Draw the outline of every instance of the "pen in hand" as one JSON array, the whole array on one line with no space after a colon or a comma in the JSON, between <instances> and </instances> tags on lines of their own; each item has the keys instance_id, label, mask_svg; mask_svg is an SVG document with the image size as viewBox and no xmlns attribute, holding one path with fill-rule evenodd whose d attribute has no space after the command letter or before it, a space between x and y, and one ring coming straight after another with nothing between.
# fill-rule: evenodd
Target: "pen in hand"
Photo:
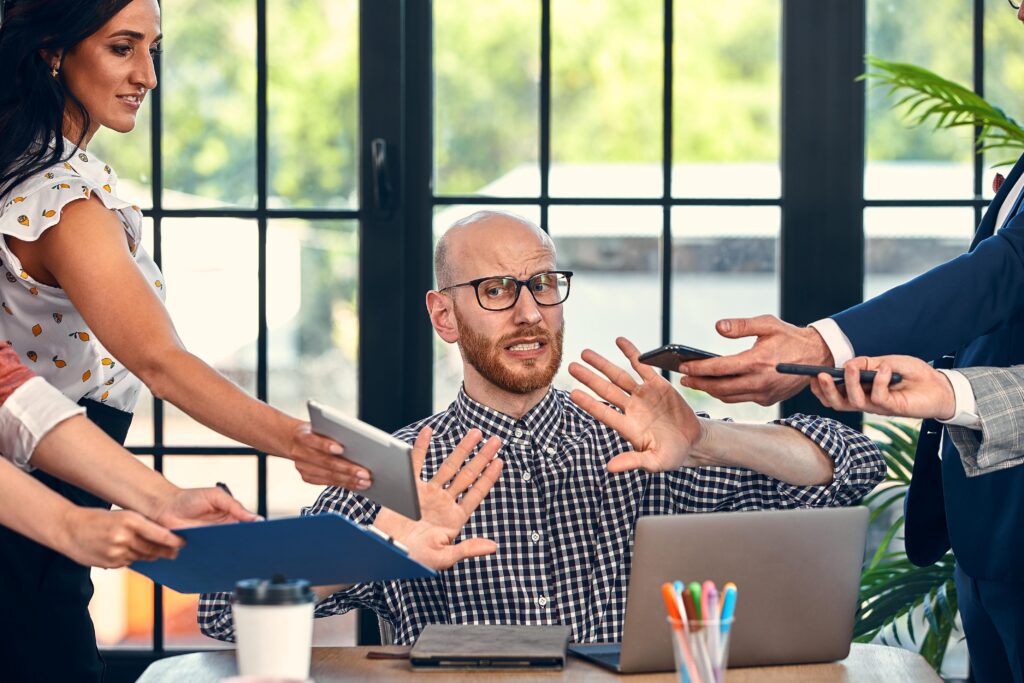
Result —
<instances>
[{"instance_id":1,"label":"pen in hand","mask_svg":"<svg viewBox=\"0 0 1024 683\"><path fill-rule=\"evenodd\" d=\"M216 482L215 486L224 491L228 495L234 498L234 496L229 488L226 483L222 482ZM253 519L248 521L264 521L265 518L261 515L255 515Z\"/></svg>"}]
</instances>

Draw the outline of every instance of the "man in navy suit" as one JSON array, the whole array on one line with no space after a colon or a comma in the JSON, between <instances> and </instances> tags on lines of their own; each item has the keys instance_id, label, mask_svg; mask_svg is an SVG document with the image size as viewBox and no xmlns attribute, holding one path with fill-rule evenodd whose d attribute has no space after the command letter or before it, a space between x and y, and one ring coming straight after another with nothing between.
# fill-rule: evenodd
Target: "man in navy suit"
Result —
<instances>
[{"instance_id":1,"label":"man in navy suit","mask_svg":"<svg viewBox=\"0 0 1024 683\"><path fill-rule=\"evenodd\" d=\"M773 367L779 362L839 366L856 356L904 354L935 362L937 367L1006 366L1024 363L1024 212L1021 208L1024 184L1024 157L1020 159L1002 184L982 220L968 252L870 300L804 328L789 325L772 316L718 321L718 333L730 338L757 336L752 348L738 355L681 364L682 385L705 391L727 402L754 401L766 406L793 395L806 386L808 379L778 374ZM937 421L926 420L922 431L906 506L906 547L909 558L921 567L935 562L952 546L957 562L956 579L959 604L976 681L1024 681L1024 466L968 476L951 438ZM977 424L977 411L970 383L956 370L946 373L956 397L956 414L946 423L970 427ZM1024 10L1010 2L1024 22Z\"/></svg>"}]
</instances>

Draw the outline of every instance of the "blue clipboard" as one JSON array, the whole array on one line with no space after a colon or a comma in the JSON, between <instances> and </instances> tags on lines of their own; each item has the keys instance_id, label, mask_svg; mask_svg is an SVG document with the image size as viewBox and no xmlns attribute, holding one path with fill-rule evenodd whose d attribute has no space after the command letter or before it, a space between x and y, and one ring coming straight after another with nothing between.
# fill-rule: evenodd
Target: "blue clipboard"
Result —
<instances>
[{"instance_id":1,"label":"blue clipboard","mask_svg":"<svg viewBox=\"0 0 1024 683\"><path fill-rule=\"evenodd\" d=\"M291 579L305 579L316 585L434 577L436 572L410 558L406 552L383 537L333 512L319 515L198 527L174 530L187 541L175 560L137 561L130 568L180 593L232 591L237 581L248 578L271 578L276 574Z\"/></svg>"}]
</instances>

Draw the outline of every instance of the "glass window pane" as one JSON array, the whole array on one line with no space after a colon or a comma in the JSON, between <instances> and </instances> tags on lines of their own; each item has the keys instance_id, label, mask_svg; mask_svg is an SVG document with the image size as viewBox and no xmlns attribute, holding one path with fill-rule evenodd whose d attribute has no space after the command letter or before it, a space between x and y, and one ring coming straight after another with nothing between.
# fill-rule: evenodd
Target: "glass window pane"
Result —
<instances>
[{"instance_id":1,"label":"glass window pane","mask_svg":"<svg viewBox=\"0 0 1024 683\"><path fill-rule=\"evenodd\" d=\"M866 95L866 149L865 196L869 198L936 198L969 197L973 194L972 128L966 127L956 130L934 130L934 121L911 129L904 120L905 108L891 109L904 95L889 96L887 87L872 87L869 79ZM913 64L926 68L945 78L970 87L972 74L972 3L955 0L938 0L909 3L904 0L867 0L867 53L888 60Z\"/></svg>"},{"instance_id":2,"label":"glass window pane","mask_svg":"<svg viewBox=\"0 0 1024 683\"><path fill-rule=\"evenodd\" d=\"M169 208L194 208L226 205L254 206L256 189L255 150L256 141L255 120L255 4L249 0L179 0L167 5L163 14L162 111L163 204ZM304 64L315 60L301 59Z\"/></svg>"},{"instance_id":3,"label":"glass window pane","mask_svg":"<svg viewBox=\"0 0 1024 683\"><path fill-rule=\"evenodd\" d=\"M153 627L153 583L145 577L126 568L116 569L92 568L91 577L95 591L89 606L89 611L95 627L97 643L100 648L151 648ZM153 456L136 456L138 460L148 467L153 468Z\"/></svg>"},{"instance_id":4,"label":"glass window pane","mask_svg":"<svg viewBox=\"0 0 1024 683\"><path fill-rule=\"evenodd\" d=\"M133 419L125 442L125 446L152 446L154 442L153 419L153 395L146 386L142 385L133 413Z\"/></svg>"},{"instance_id":5,"label":"glass window pane","mask_svg":"<svg viewBox=\"0 0 1024 683\"><path fill-rule=\"evenodd\" d=\"M463 378L463 370L462 359L457 345L444 342L435 333L434 344L433 403L435 412L446 409L455 398L461 386ZM507 211L526 218L538 224L540 220L540 211L538 206L533 205L513 206L453 205L435 207L433 230L435 246L438 239L453 223L478 211L485 210ZM427 318L427 312L424 306L422 315Z\"/></svg>"},{"instance_id":6,"label":"glass window pane","mask_svg":"<svg viewBox=\"0 0 1024 683\"><path fill-rule=\"evenodd\" d=\"M969 208L928 207L924 208L866 208L864 214L865 248L865 267L864 298L868 299L881 293L965 252L970 244L974 230L974 211Z\"/></svg>"},{"instance_id":7,"label":"glass window pane","mask_svg":"<svg viewBox=\"0 0 1024 683\"><path fill-rule=\"evenodd\" d=\"M256 347L258 331L258 241L255 221L219 218L166 219L162 226L163 259L168 311L178 333L186 348L251 394L256 392ZM235 443L201 425L169 403L165 403L165 443L179 445L219 445Z\"/></svg>"},{"instance_id":8,"label":"glass window pane","mask_svg":"<svg viewBox=\"0 0 1024 683\"><path fill-rule=\"evenodd\" d=\"M777 257L781 215L778 207L674 207L672 215L672 341L723 354L735 353L750 347L751 339L729 340L718 335L714 327L716 321L725 317L745 317L779 313L780 290ZM704 393L685 389L683 393L694 409L707 411L714 417L732 417L740 420L767 421L777 417L778 407L763 407L753 403L725 404Z\"/></svg>"},{"instance_id":9,"label":"glass window pane","mask_svg":"<svg viewBox=\"0 0 1024 683\"><path fill-rule=\"evenodd\" d=\"M551 91L551 148L550 193L557 196L581 196L642 197L661 196L664 190L661 168L662 150L663 41L663 4L641 0L556 0L552 2Z\"/></svg>"},{"instance_id":10,"label":"glass window pane","mask_svg":"<svg viewBox=\"0 0 1024 683\"><path fill-rule=\"evenodd\" d=\"M118 178L117 196L145 209L152 207L151 106L149 99L153 96L149 93L138 113L134 130L127 134L123 134L107 129L101 129L89 143L88 150L113 168Z\"/></svg>"},{"instance_id":11,"label":"glass window pane","mask_svg":"<svg viewBox=\"0 0 1024 683\"><path fill-rule=\"evenodd\" d=\"M735 0L728 3L689 1L674 4L673 164L672 195L692 197L777 197L780 193L780 32L782 3L757 0ZM646 106L654 108L661 98L648 101Z\"/></svg>"},{"instance_id":12,"label":"glass window pane","mask_svg":"<svg viewBox=\"0 0 1024 683\"><path fill-rule=\"evenodd\" d=\"M493 0L489 2L470 0L447 0L434 3L434 29L435 193L440 194L479 194L497 196L535 196L539 195L538 110L540 3L517 0Z\"/></svg>"},{"instance_id":13,"label":"glass window pane","mask_svg":"<svg viewBox=\"0 0 1024 683\"><path fill-rule=\"evenodd\" d=\"M1021 25L1015 14L1006 2L997 0L986 0L985 5L984 41L984 72L985 76L984 91L986 100L1003 110L1009 116L1019 122L1024 120L1024 73L1013 67L1017 60L1007 59L1008 55L1018 55L1021 48ZM1020 149L992 150L984 155L982 191L985 197L993 197L992 180L997 171L1007 176L1011 166L1002 164L1008 161L1011 165L1020 154Z\"/></svg>"},{"instance_id":14,"label":"glass window pane","mask_svg":"<svg viewBox=\"0 0 1024 683\"><path fill-rule=\"evenodd\" d=\"M550 233L556 244L559 267L573 271L571 295L564 305L565 333L562 368L555 380L555 386L566 390L580 386L567 372L568 362L579 359L583 348L590 348L621 366L627 362L615 344L615 337L625 336L644 351L656 347L661 339L661 299L660 254L663 219L663 211L660 207L610 206L581 206L577 207L551 207L550 212Z\"/></svg>"},{"instance_id":15,"label":"glass window pane","mask_svg":"<svg viewBox=\"0 0 1024 683\"><path fill-rule=\"evenodd\" d=\"M190 456L164 456L164 474L171 481L180 487L208 487L217 482L226 482L234 496L249 510L257 511L257 458L250 456L228 456L190 455ZM196 620L198 595L185 595L165 587L163 591L165 646L170 647L224 647L221 643L205 636L200 632Z\"/></svg>"},{"instance_id":16,"label":"glass window pane","mask_svg":"<svg viewBox=\"0 0 1024 683\"><path fill-rule=\"evenodd\" d=\"M307 419L306 402L310 397L353 415L357 413L358 293L358 227L356 221L325 221L277 220L270 223L268 231L268 250L267 312L269 332L269 397L272 405L290 414ZM274 496L286 495L276 482L270 489ZM290 501L285 509L296 511L298 507ZM304 505L313 502L307 495Z\"/></svg>"},{"instance_id":17,"label":"glass window pane","mask_svg":"<svg viewBox=\"0 0 1024 683\"><path fill-rule=\"evenodd\" d=\"M268 517L272 518L292 517L300 514L301 509L312 505L324 489L323 485L305 483L296 469L293 462L283 458L269 457L267 461L268 469L268 485L267 489Z\"/></svg>"},{"instance_id":18,"label":"glass window pane","mask_svg":"<svg viewBox=\"0 0 1024 683\"><path fill-rule=\"evenodd\" d=\"M357 205L357 153L359 21L357 0L267 2L268 24L268 112L269 142L268 161L269 207L345 207Z\"/></svg>"}]
</instances>

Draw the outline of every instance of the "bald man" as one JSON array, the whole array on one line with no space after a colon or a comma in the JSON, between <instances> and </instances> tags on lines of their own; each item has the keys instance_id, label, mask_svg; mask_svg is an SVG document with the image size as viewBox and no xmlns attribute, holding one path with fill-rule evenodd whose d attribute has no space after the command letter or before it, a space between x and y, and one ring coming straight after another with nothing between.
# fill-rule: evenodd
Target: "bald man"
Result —
<instances>
[{"instance_id":1,"label":"bald man","mask_svg":"<svg viewBox=\"0 0 1024 683\"><path fill-rule=\"evenodd\" d=\"M462 537L486 537L497 543L496 554L465 559L432 580L365 583L332 592L317 603L316 616L338 615L356 607L370 608L395 627L397 643L412 644L427 623L483 624L567 624L575 642L621 641L634 523L642 515L856 504L885 476L882 455L868 438L836 422L802 415L767 425L744 425L698 418L680 398L677 405L700 435L663 462L666 472L652 472L609 463L631 447L623 437L591 416L550 384L561 364L565 303L573 273L557 269L555 247L549 236L523 217L486 210L456 222L439 240L434 258L438 289L426 293L426 308L435 331L446 343L457 344L463 359L464 385L448 409L395 433L410 443L424 425L434 430L422 473L429 479L470 428L501 439L504 472L463 528ZM345 489L327 488L307 513L339 512L364 525L375 522L377 505ZM226 595L204 597L198 613L205 634L228 641L234 636ZM589 357L598 369L612 373L612 367L594 355Z\"/></svg>"}]
</instances>

